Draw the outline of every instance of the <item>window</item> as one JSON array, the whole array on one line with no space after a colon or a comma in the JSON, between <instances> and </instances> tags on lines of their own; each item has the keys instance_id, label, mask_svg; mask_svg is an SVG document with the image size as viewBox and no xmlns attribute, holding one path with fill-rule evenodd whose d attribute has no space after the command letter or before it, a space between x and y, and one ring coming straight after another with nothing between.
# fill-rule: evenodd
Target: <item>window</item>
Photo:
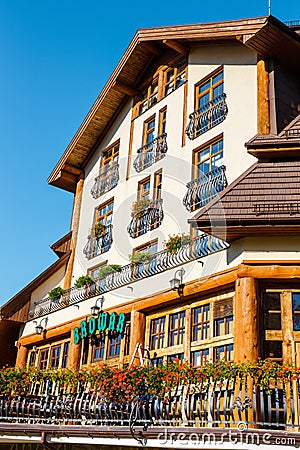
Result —
<instances>
[{"instance_id":1,"label":"window","mask_svg":"<svg viewBox=\"0 0 300 450\"><path fill-rule=\"evenodd\" d=\"M142 199L143 198L149 199L150 197L150 176L145 179L139 182L138 185L138 200Z\"/></svg>"},{"instance_id":2,"label":"window","mask_svg":"<svg viewBox=\"0 0 300 450\"><path fill-rule=\"evenodd\" d=\"M135 276L139 277L143 277L149 273L155 273L156 266L156 262L155 255L157 252L157 239L140 246L133 250L132 262L134 263L133 271Z\"/></svg>"},{"instance_id":3,"label":"window","mask_svg":"<svg viewBox=\"0 0 300 450\"><path fill-rule=\"evenodd\" d=\"M165 331L165 327L166 317L164 316L165 317L160 317L152 320L151 322L150 341L150 349L152 350L156 350L164 347Z\"/></svg>"},{"instance_id":4,"label":"window","mask_svg":"<svg viewBox=\"0 0 300 450\"><path fill-rule=\"evenodd\" d=\"M119 149L120 141L118 141L112 145L108 148L103 151L101 159L99 175L95 178L95 182L91 190L92 198L97 198L112 189L117 185L119 178L119 166L118 162L119 154Z\"/></svg>"},{"instance_id":5,"label":"window","mask_svg":"<svg viewBox=\"0 0 300 450\"><path fill-rule=\"evenodd\" d=\"M181 60L176 67L168 68L165 73L164 82L164 94L165 96L171 93L185 82L186 76L186 60Z\"/></svg>"},{"instance_id":6,"label":"window","mask_svg":"<svg viewBox=\"0 0 300 450\"><path fill-rule=\"evenodd\" d=\"M163 364L164 360L163 357L156 357L151 359L151 363L153 367L157 367L159 365Z\"/></svg>"},{"instance_id":7,"label":"window","mask_svg":"<svg viewBox=\"0 0 300 450\"><path fill-rule=\"evenodd\" d=\"M281 305L280 292L265 292L263 295L264 317L264 330L281 330Z\"/></svg>"},{"instance_id":8,"label":"window","mask_svg":"<svg viewBox=\"0 0 300 450\"><path fill-rule=\"evenodd\" d=\"M116 357L120 355L121 341L121 337L123 337L119 334L118 336L109 338L108 343L107 358L112 358Z\"/></svg>"},{"instance_id":9,"label":"window","mask_svg":"<svg viewBox=\"0 0 300 450\"><path fill-rule=\"evenodd\" d=\"M184 337L185 331L185 312L181 312L173 314L170 315L169 324L169 346L179 345L183 344Z\"/></svg>"},{"instance_id":10,"label":"window","mask_svg":"<svg viewBox=\"0 0 300 450\"><path fill-rule=\"evenodd\" d=\"M153 200L156 200L161 198L162 184L162 170L160 170L154 173L154 181L153 196Z\"/></svg>"},{"instance_id":11,"label":"window","mask_svg":"<svg viewBox=\"0 0 300 450\"><path fill-rule=\"evenodd\" d=\"M203 349L191 352L191 365L194 367L199 367L203 365L205 365L206 362L208 362L209 356L209 350L210 349L206 348L204 349Z\"/></svg>"},{"instance_id":12,"label":"window","mask_svg":"<svg viewBox=\"0 0 300 450\"><path fill-rule=\"evenodd\" d=\"M214 359L216 360L220 360L223 359L229 361L233 361L233 344L227 344L229 345L225 345L219 346L214 349L215 351Z\"/></svg>"},{"instance_id":13,"label":"window","mask_svg":"<svg viewBox=\"0 0 300 450\"><path fill-rule=\"evenodd\" d=\"M155 116L152 116L151 118L147 120L144 124L144 130L143 145L147 145L147 149L150 150L149 145L150 144L154 141L155 135Z\"/></svg>"},{"instance_id":14,"label":"window","mask_svg":"<svg viewBox=\"0 0 300 450\"><path fill-rule=\"evenodd\" d=\"M163 109L159 111L159 128L158 135L161 135L166 133L166 123L167 107L164 107Z\"/></svg>"},{"instance_id":15,"label":"window","mask_svg":"<svg viewBox=\"0 0 300 450\"><path fill-rule=\"evenodd\" d=\"M105 338L101 337L101 338L96 339L96 343L93 345L92 350L92 362L93 362L105 359L104 358L105 342Z\"/></svg>"},{"instance_id":16,"label":"window","mask_svg":"<svg viewBox=\"0 0 300 450\"><path fill-rule=\"evenodd\" d=\"M232 299L228 300L225 300L214 303L214 336L220 336L234 333L233 332L233 303Z\"/></svg>"},{"instance_id":17,"label":"window","mask_svg":"<svg viewBox=\"0 0 300 450\"><path fill-rule=\"evenodd\" d=\"M222 166L223 162L223 138L219 138L216 140L214 140L206 144L196 151L194 153L194 179L198 178L202 178L210 173L218 170Z\"/></svg>"},{"instance_id":18,"label":"window","mask_svg":"<svg viewBox=\"0 0 300 450\"><path fill-rule=\"evenodd\" d=\"M114 200L112 199L107 202L101 205L96 209L95 213L94 222L91 235L86 245L83 250L83 252L88 259L90 259L96 256L108 251L110 249L112 241L112 222L113 216Z\"/></svg>"},{"instance_id":19,"label":"window","mask_svg":"<svg viewBox=\"0 0 300 450\"><path fill-rule=\"evenodd\" d=\"M139 115L145 112L160 100L180 87L186 80L186 59L181 59L169 63L169 65L165 65L158 68L155 72L151 81L146 84L146 86L136 100L135 111L135 115Z\"/></svg>"},{"instance_id":20,"label":"window","mask_svg":"<svg viewBox=\"0 0 300 450\"><path fill-rule=\"evenodd\" d=\"M292 296L292 301L293 321L293 327L294 331L300 331L300 293L293 293Z\"/></svg>"},{"instance_id":21,"label":"window","mask_svg":"<svg viewBox=\"0 0 300 450\"><path fill-rule=\"evenodd\" d=\"M40 350L39 359L39 368L43 370L45 370L47 368L49 352L49 348L45 348L45 349Z\"/></svg>"},{"instance_id":22,"label":"window","mask_svg":"<svg viewBox=\"0 0 300 450\"><path fill-rule=\"evenodd\" d=\"M51 348L50 361L50 367L53 368L58 368L59 366L61 350L61 345L57 345Z\"/></svg>"},{"instance_id":23,"label":"window","mask_svg":"<svg viewBox=\"0 0 300 450\"><path fill-rule=\"evenodd\" d=\"M169 355L167 357L167 362L170 363L181 361L184 359L184 353L179 353L175 354Z\"/></svg>"},{"instance_id":24,"label":"window","mask_svg":"<svg viewBox=\"0 0 300 450\"><path fill-rule=\"evenodd\" d=\"M68 358L70 346L70 342L66 342L64 343L62 359L62 364L61 366L62 368L66 368L68 363Z\"/></svg>"},{"instance_id":25,"label":"window","mask_svg":"<svg viewBox=\"0 0 300 450\"><path fill-rule=\"evenodd\" d=\"M217 99L223 93L224 89L224 80L223 69L218 69L217 71L212 73L206 78L196 85L195 104L195 110L206 106L209 102Z\"/></svg>"},{"instance_id":26,"label":"window","mask_svg":"<svg viewBox=\"0 0 300 450\"><path fill-rule=\"evenodd\" d=\"M201 306L192 309L192 341L197 341L207 339L209 338L210 318L210 305L209 304Z\"/></svg>"},{"instance_id":27,"label":"window","mask_svg":"<svg viewBox=\"0 0 300 450\"><path fill-rule=\"evenodd\" d=\"M112 222L114 202L114 201L113 199L108 202L102 205L97 209L96 214L95 222L101 223L106 226L110 225Z\"/></svg>"},{"instance_id":28,"label":"window","mask_svg":"<svg viewBox=\"0 0 300 450\"><path fill-rule=\"evenodd\" d=\"M36 352L37 351L33 350L30 352L29 359L29 366L34 366L36 361Z\"/></svg>"}]
</instances>

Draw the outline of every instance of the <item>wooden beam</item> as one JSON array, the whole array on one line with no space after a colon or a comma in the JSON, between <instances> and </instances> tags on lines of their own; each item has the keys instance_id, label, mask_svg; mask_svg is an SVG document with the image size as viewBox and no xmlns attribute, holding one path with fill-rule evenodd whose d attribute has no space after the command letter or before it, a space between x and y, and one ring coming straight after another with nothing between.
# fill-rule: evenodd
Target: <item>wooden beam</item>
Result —
<instances>
[{"instance_id":1,"label":"wooden beam","mask_svg":"<svg viewBox=\"0 0 300 450\"><path fill-rule=\"evenodd\" d=\"M84 172L80 169L75 167L70 165L71 164L64 164L63 168L61 169L63 170L74 175L78 176L82 174Z\"/></svg>"},{"instance_id":2,"label":"wooden beam","mask_svg":"<svg viewBox=\"0 0 300 450\"><path fill-rule=\"evenodd\" d=\"M131 97L133 97L137 95L138 93L138 91L131 87L118 82L115 82L113 88L119 92L120 92Z\"/></svg>"},{"instance_id":3,"label":"wooden beam","mask_svg":"<svg viewBox=\"0 0 300 450\"><path fill-rule=\"evenodd\" d=\"M267 61L262 58L257 61L257 133L265 135L270 133L270 116L269 93L269 74L267 68Z\"/></svg>"},{"instance_id":4,"label":"wooden beam","mask_svg":"<svg viewBox=\"0 0 300 450\"><path fill-rule=\"evenodd\" d=\"M185 55L188 53L188 49L181 43L176 40L168 39L164 39L163 42L165 45L171 48L180 54Z\"/></svg>"},{"instance_id":5,"label":"wooden beam","mask_svg":"<svg viewBox=\"0 0 300 450\"><path fill-rule=\"evenodd\" d=\"M143 47L147 50L154 54L154 55L159 56L161 54L161 50L157 45L152 42L142 42Z\"/></svg>"}]
</instances>

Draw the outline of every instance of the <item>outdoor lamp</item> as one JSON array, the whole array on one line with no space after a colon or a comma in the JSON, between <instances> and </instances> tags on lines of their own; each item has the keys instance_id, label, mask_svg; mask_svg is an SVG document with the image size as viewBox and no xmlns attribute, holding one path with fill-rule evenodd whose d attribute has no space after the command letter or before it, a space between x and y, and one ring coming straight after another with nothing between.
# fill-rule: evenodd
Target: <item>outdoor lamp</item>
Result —
<instances>
[{"instance_id":1,"label":"outdoor lamp","mask_svg":"<svg viewBox=\"0 0 300 450\"><path fill-rule=\"evenodd\" d=\"M179 268L175 273L173 278L169 281L171 289L175 291L176 290L178 291L179 295L181 294L184 286L183 281L183 276L185 272L183 268Z\"/></svg>"},{"instance_id":2,"label":"outdoor lamp","mask_svg":"<svg viewBox=\"0 0 300 450\"><path fill-rule=\"evenodd\" d=\"M36 320L35 322L34 320L35 325L36 323L35 329L35 333L39 335L43 335L41 334L46 330L46 326L48 321L48 317L46 317L41 319L39 325ZM45 321L44 327L42 326L42 322Z\"/></svg>"},{"instance_id":3,"label":"outdoor lamp","mask_svg":"<svg viewBox=\"0 0 300 450\"><path fill-rule=\"evenodd\" d=\"M95 305L91 307L91 315L96 316L101 312L102 312L102 309L104 301L104 296L101 296L96 300ZM101 305L100 308L97 304L99 300Z\"/></svg>"}]
</instances>

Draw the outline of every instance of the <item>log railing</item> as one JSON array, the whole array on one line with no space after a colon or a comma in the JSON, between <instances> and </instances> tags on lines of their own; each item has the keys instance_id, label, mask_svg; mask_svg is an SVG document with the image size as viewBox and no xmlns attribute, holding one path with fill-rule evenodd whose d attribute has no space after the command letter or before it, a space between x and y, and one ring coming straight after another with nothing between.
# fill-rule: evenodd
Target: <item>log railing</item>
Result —
<instances>
[{"instance_id":1,"label":"log railing","mask_svg":"<svg viewBox=\"0 0 300 450\"><path fill-rule=\"evenodd\" d=\"M194 139L199 135L210 129L225 120L228 112L228 108L226 102L226 94L224 93L214 99L199 108L189 115L189 122L186 129L186 133L189 139Z\"/></svg>"},{"instance_id":2,"label":"log railing","mask_svg":"<svg viewBox=\"0 0 300 450\"><path fill-rule=\"evenodd\" d=\"M148 143L136 151L138 154L133 163L133 165L136 171L139 172L152 165L156 162L165 157L167 150L167 140L166 142L167 134L165 133L158 136L152 141Z\"/></svg>"},{"instance_id":3,"label":"log railing","mask_svg":"<svg viewBox=\"0 0 300 450\"><path fill-rule=\"evenodd\" d=\"M123 266L120 272L111 273L102 278L94 281L96 282L88 287L76 288L74 287L68 290L58 300L51 300L50 298L42 299L34 303L33 307L29 313L29 319L33 319L59 310L67 306L78 303L92 297L118 288L165 271L172 268L223 250L229 247L229 244L217 238L204 234L184 245L175 253L169 253L165 250L155 253L151 261L146 263L130 264Z\"/></svg>"}]
</instances>

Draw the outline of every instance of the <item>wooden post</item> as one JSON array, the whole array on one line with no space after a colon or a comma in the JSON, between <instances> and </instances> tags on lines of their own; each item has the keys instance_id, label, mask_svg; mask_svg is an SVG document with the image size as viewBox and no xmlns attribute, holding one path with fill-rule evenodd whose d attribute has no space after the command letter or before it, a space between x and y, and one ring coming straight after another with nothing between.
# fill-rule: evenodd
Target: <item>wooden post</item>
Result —
<instances>
[{"instance_id":1,"label":"wooden post","mask_svg":"<svg viewBox=\"0 0 300 450\"><path fill-rule=\"evenodd\" d=\"M254 278L250 277L237 279L236 286L236 290L234 304L234 359L236 362L241 361L256 361L259 355L258 353L259 335L257 311L258 311L258 305L256 291L256 284Z\"/></svg>"},{"instance_id":2,"label":"wooden post","mask_svg":"<svg viewBox=\"0 0 300 450\"><path fill-rule=\"evenodd\" d=\"M257 128L259 134L270 134L270 115L269 92L269 74L267 68L267 62L263 59L259 59L257 63L257 114L258 112L257 121Z\"/></svg>"},{"instance_id":3,"label":"wooden post","mask_svg":"<svg viewBox=\"0 0 300 450\"><path fill-rule=\"evenodd\" d=\"M131 358L133 354L137 344L140 343L144 348L145 340L145 331L146 319L144 314L138 311L133 310L131 313L130 339L130 358ZM136 358L133 362L134 364L138 364L140 359Z\"/></svg>"},{"instance_id":4,"label":"wooden post","mask_svg":"<svg viewBox=\"0 0 300 450\"><path fill-rule=\"evenodd\" d=\"M74 343L74 330L72 330L71 335L70 345L68 363L67 367L69 368L73 368L78 369L80 366L81 353L82 345L82 340L77 344Z\"/></svg>"},{"instance_id":5,"label":"wooden post","mask_svg":"<svg viewBox=\"0 0 300 450\"><path fill-rule=\"evenodd\" d=\"M22 368L26 367L28 354L28 348L24 346L20 345L20 346L18 349L18 351L16 361L16 367L21 368Z\"/></svg>"},{"instance_id":6,"label":"wooden post","mask_svg":"<svg viewBox=\"0 0 300 450\"><path fill-rule=\"evenodd\" d=\"M291 292L282 291L281 294L282 321L283 345L283 362L295 363L294 337L293 328L292 302Z\"/></svg>"},{"instance_id":7,"label":"wooden post","mask_svg":"<svg viewBox=\"0 0 300 450\"><path fill-rule=\"evenodd\" d=\"M76 191L74 199L73 210L71 224L72 236L70 246L71 254L68 262L64 279L64 289L69 289L72 284L72 275L76 248L78 232L80 215L81 206L82 200L82 196L84 181L84 174L82 173L79 178L78 183L77 181Z\"/></svg>"}]
</instances>

